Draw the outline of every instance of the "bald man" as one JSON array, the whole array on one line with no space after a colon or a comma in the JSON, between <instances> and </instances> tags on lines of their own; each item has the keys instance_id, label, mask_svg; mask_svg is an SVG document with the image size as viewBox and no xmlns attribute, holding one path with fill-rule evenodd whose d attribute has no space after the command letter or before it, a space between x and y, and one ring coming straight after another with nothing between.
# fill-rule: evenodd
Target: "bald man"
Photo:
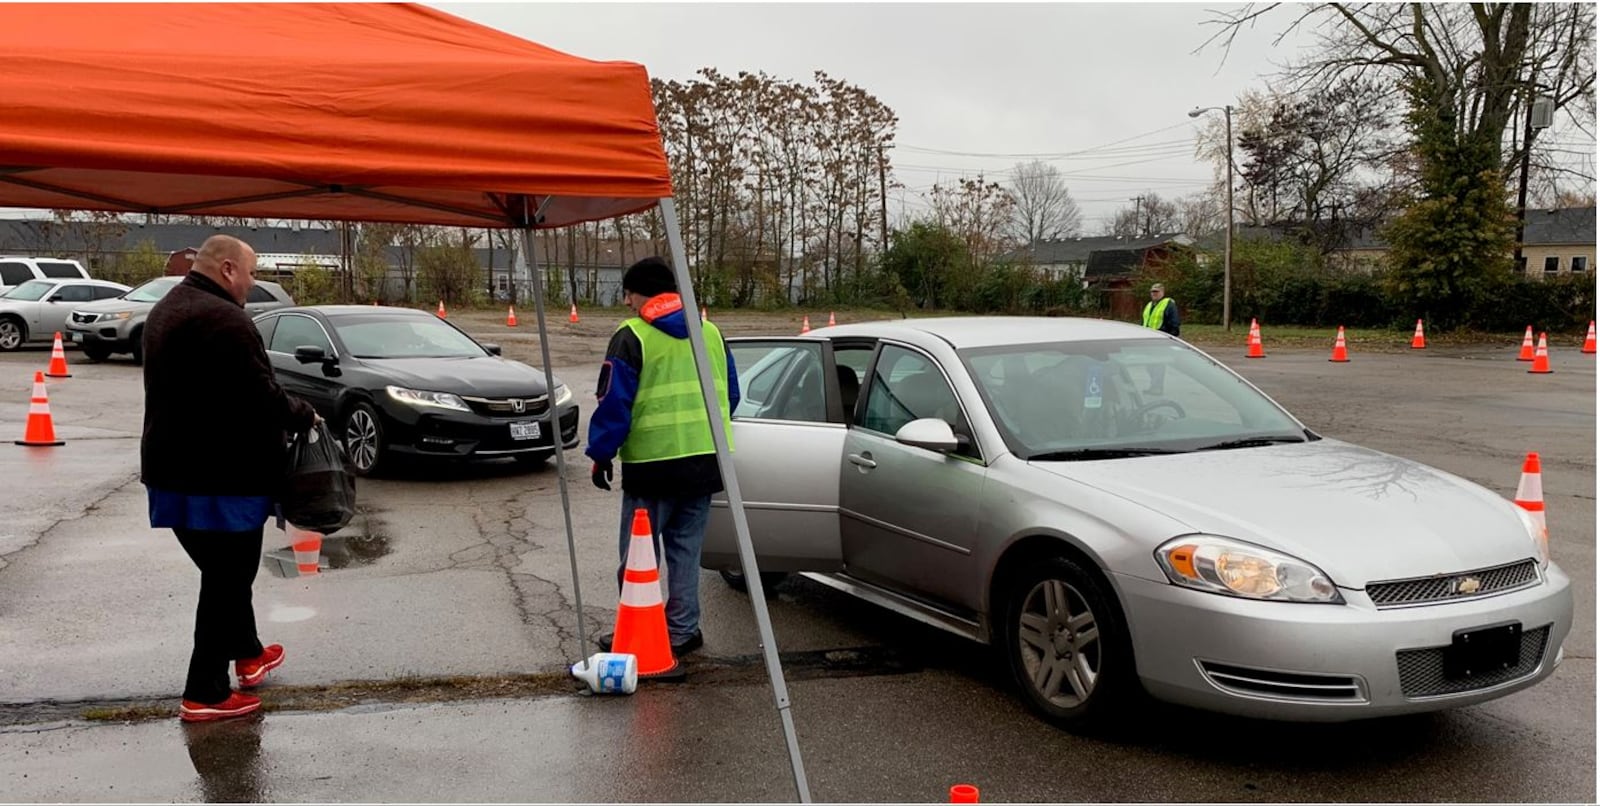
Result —
<instances>
[{"instance_id":1,"label":"bald man","mask_svg":"<svg viewBox=\"0 0 1600 806\"><path fill-rule=\"evenodd\" d=\"M287 434L306 432L318 418L308 403L288 396L275 381L260 335L243 307L254 282L256 255L247 243L219 234L208 239L197 252L192 269L150 312L143 332L145 408L141 454L141 480L147 487L151 528L171 528L201 574L192 654L178 715L185 721L205 721L244 716L260 709L260 698L233 690L228 672L231 661L241 689L256 687L285 658L282 645L263 646L256 632L251 591L261 555L264 525L272 513L285 468Z\"/></svg>"}]
</instances>

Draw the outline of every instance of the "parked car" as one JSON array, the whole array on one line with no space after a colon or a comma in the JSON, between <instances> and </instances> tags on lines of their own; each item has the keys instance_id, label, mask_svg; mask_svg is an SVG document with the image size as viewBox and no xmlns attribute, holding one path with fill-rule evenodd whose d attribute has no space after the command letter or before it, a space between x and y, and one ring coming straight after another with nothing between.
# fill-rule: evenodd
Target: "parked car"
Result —
<instances>
[{"instance_id":1,"label":"parked car","mask_svg":"<svg viewBox=\"0 0 1600 806\"><path fill-rule=\"evenodd\" d=\"M0 351L12 351L29 342L52 341L55 333L63 331L70 312L81 304L119 296L129 290L128 286L90 279L53 280L29 280L6 291L0 298Z\"/></svg>"},{"instance_id":2,"label":"parked car","mask_svg":"<svg viewBox=\"0 0 1600 806\"><path fill-rule=\"evenodd\" d=\"M68 321L65 336L81 346L86 357L100 362L115 353L130 353L135 363L142 363L142 337L145 320L153 306L184 278L179 276L163 276L144 282L118 298L77 307ZM257 280L247 298L245 310L252 315L295 305L294 300L282 286L269 281Z\"/></svg>"},{"instance_id":3,"label":"parked car","mask_svg":"<svg viewBox=\"0 0 1600 806\"><path fill-rule=\"evenodd\" d=\"M1142 688L1156 698L1218 711L1275 719L1333 721L1443 709L1497 698L1542 681L1560 664L1574 608L1569 579L1549 557L1547 534L1526 512L1486 488L1416 462L1320 436L1230 369L1177 339L1126 323L1077 319L972 318L907 320L823 328L798 338L730 339L745 391L733 423L734 461L762 574L801 571L813 580L995 648L1029 706L1064 726L1106 718ZM712 512L702 563L742 585L729 510L719 495Z\"/></svg>"},{"instance_id":4,"label":"parked car","mask_svg":"<svg viewBox=\"0 0 1600 806\"><path fill-rule=\"evenodd\" d=\"M511 457L525 464L542 464L553 455L553 441L545 417L551 403L543 370L501 357L499 345L481 344L449 322L413 309L370 306L315 306L284 309L256 318L277 379L286 391L310 402L344 440L353 469L362 476L378 472L400 456L453 459ZM558 381L554 395L563 447L576 447L579 412L571 389Z\"/></svg>"},{"instance_id":5,"label":"parked car","mask_svg":"<svg viewBox=\"0 0 1600 806\"><path fill-rule=\"evenodd\" d=\"M43 258L12 256L0 256L0 294L31 280L67 279L84 280L90 279L89 273L78 261L69 259Z\"/></svg>"}]
</instances>

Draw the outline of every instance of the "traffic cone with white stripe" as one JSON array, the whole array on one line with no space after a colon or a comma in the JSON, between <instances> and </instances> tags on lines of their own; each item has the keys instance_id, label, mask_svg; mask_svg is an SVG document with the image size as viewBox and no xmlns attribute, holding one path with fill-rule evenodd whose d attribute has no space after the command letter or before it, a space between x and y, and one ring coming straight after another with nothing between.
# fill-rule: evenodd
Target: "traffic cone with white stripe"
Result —
<instances>
[{"instance_id":1,"label":"traffic cone with white stripe","mask_svg":"<svg viewBox=\"0 0 1600 806\"><path fill-rule=\"evenodd\" d=\"M580 322L577 306L572 302L569 313L569 323L576 324Z\"/></svg>"},{"instance_id":2,"label":"traffic cone with white stripe","mask_svg":"<svg viewBox=\"0 0 1600 806\"><path fill-rule=\"evenodd\" d=\"M1423 324L1423 320L1419 318L1416 323L1413 339L1410 346L1411 349L1425 349L1426 344Z\"/></svg>"},{"instance_id":3,"label":"traffic cone with white stripe","mask_svg":"<svg viewBox=\"0 0 1600 806\"><path fill-rule=\"evenodd\" d=\"M805 315L803 318L802 327L800 332L802 335L808 333L811 329L809 322L809 316Z\"/></svg>"},{"instance_id":4,"label":"traffic cone with white stripe","mask_svg":"<svg viewBox=\"0 0 1600 806\"><path fill-rule=\"evenodd\" d=\"M66 361L61 333L55 332L51 358L45 376L49 378L71 378Z\"/></svg>"},{"instance_id":5,"label":"traffic cone with white stripe","mask_svg":"<svg viewBox=\"0 0 1600 806\"><path fill-rule=\"evenodd\" d=\"M1596 354L1597 350L1597 342L1596 323L1592 320L1588 329L1585 341L1580 352L1587 354Z\"/></svg>"},{"instance_id":6,"label":"traffic cone with white stripe","mask_svg":"<svg viewBox=\"0 0 1600 806\"><path fill-rule=\"evenodd\" d=\"M1514 503L1528 512L1547 539L1548 533L1542 491L1542 476L1540 460L1537 452L1530 452L1526 456L1522 472L1514 499Z\"/></svg>"},{"instance_id":7,"label":"traffic cone with white stripe","mask_svg":"<svg viewBox=\"0 0 1600 806\"><path fill-rule=\"evenodd\" d=\"M1533 361L1535 358L1535 349L1533 328L1529 325L1526 330L1523 342L1517 360L1520 361Z\"/></svg>"},{"instance_id":8,"label":"traffic cone with white stripe","mask_svg":"<svg viewBox=\"0 0 1600 806\"><path fill-rule=\"evenodd\" d=\"M836 321L835 317L834 312L830 311L828 326L836 326Z\"/></svg>"},{"instance_id":9,"label":"traffic cone with white stripe","mask_svg":"<svg viewBox=\"0 0 1600 806\"><path fill-rule=\"evenodd\" d=\"M1338 327L1335 343L1329 361L1339 363L1349 362L1345 331L1342 325Z\"/></svg>"},{"instance_id":10,"label":"traffic cone with white stripe","mask_svg":"<svg viewBox=\"0 0 1600 806\"><path fill-rule=\"evenodd\" d=\"M436 314L437 317L442 319L447 318L447 314L442 298L439 302Z\"/></svg>"},{"instance_id":11,"label":"traffic cone with white stripe","mask_svg":"<svg viewBox=\"0 0 1600 806\"><path fill-rule=\"evenodd\" d=\"M320 553L322 541L322 535L317 532L301 529L290 524L288 529L291 539L299 576L315 575L319 573Z\"/></svg>"},{"instance_id":12,"label":"traffic cone with white stripe","mask_svg":"<svg viewBox=\"0 0 1600 806\"><path fill-rule=\"evenodd\" d=\"M1265 354L1257 319L1252 319L1247 340L1247 358L1264 358Z\"/></svg>"},{"instance_id":13,"label":"traffic cone with white stripe","mask_svg":"<svg viewBox=\"0 0 1600 806\"><path fill-rule=\"evenodd\" d=\"M518 326L518 321L514 310L514 306L508 306L507 326L513 328Z\"/></svg>"},{"instance_id":14,"label":"traffic cone with white stripe","mask_svg":"<svg viewBox=\"0 0 1600 806\"><path fill-rule=\"evenodd\" d=\"M678 669L678 663L672 652L654 547L653 535L648 514L643 508L635 510L620 599L610 652L636 655L639 678L664 675Z\"/></svg>"},{"instance_id":15,"label":"traffic cone with white stripe","mask_svg":"<svg viewBox=\"0 0 1600 806\"><path fill-rule=\"evenodd\" d=\"M64 445L64 441L56 439L53 423L49 410L44 376L43 372L36 371L24 439L14 441L17 445L37 447L50 447Z\"/></svg>"},{"instance_id":16,"label":"traffic cone with white stripe","mask_svg":"<svg viewBox=\"0 0 1600 806\"><path fill-rule=\"evenodd\" d=\"M1533 364L1528 371L1531 374L1549 374L1553 372L1550 363L1546 333L1540 332Z\"/></svg>"}]
</instances>

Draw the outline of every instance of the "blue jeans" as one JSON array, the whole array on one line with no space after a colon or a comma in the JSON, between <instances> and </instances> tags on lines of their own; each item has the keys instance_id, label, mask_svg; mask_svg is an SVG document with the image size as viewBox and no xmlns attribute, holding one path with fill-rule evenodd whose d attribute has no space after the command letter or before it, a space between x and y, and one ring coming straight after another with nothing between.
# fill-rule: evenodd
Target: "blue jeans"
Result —
<instances>
[{"instance_id":1,"label":"blue jeans","mask_svg":"<svg viewBox=\"0 0 1600 806\"><path fill-rule=\"evenodd\" d=\"M671 640L677 644L699 631L700 610L698 591L701 553L709 514L710 496L679 498L642 498L623 493L619 547L618 585L620 589L630 543L633 514L636 508L643 508L648 513L655 541L657 563L660 568L664 555L668 589L664 607Z\"/></svg>"}]
</instances>

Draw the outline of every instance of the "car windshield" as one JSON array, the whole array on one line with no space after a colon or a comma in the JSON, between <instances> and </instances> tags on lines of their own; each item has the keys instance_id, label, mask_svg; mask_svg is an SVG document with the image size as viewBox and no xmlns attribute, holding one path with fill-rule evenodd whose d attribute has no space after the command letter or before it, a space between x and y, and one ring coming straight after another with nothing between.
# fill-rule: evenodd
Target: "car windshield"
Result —
<instances>
[{"instance_id":1,"label":"car windshield","mask_svg":"<svg viewBox=\"0 0 1600 806\"><path fill-rule=\"evenodd\" d=\"M1008 445L1021 457L1040 460L1104 458L1244 447L1308 439L1306 432L1274 403L1200 351L1167 339L1141 339L1021 345L961 351L963 357Z\"/></svg>"},{"instance_id":2,"label":"car windshield","mask_svg":"<svg viewBox=\"0 0 1600 806\"><path fill-rule=\"evenodd\" d=\"M5 298L12 301L37 301L44 298L47 293L56 286L56 282L36 280L30 280L15 287L5 294Z\"/></svg>"},{"instance_id":3,"label":"car windshield","mask_svg":"<svg viewBox=\"0 0 1600 806\"><path fill-rule=\"evenodd\" d=\"M146 282L124 294L122 298L129 301L154 303L160 301L183 278L175 277L161 277Z\"/></svg>"},{"instance_id":4,"label":"car windshield","mask_svg":"<svg viewBox=\"0 0 1600 806\"><path fill-rule=\"evenodd\" d=\"M367 317L350 317L333 319L335 329L346 348L355 358L367 359L484 357L488 353L472 339L444 322L424 317L389 318Z\"/></svg>"}]
</instances>

